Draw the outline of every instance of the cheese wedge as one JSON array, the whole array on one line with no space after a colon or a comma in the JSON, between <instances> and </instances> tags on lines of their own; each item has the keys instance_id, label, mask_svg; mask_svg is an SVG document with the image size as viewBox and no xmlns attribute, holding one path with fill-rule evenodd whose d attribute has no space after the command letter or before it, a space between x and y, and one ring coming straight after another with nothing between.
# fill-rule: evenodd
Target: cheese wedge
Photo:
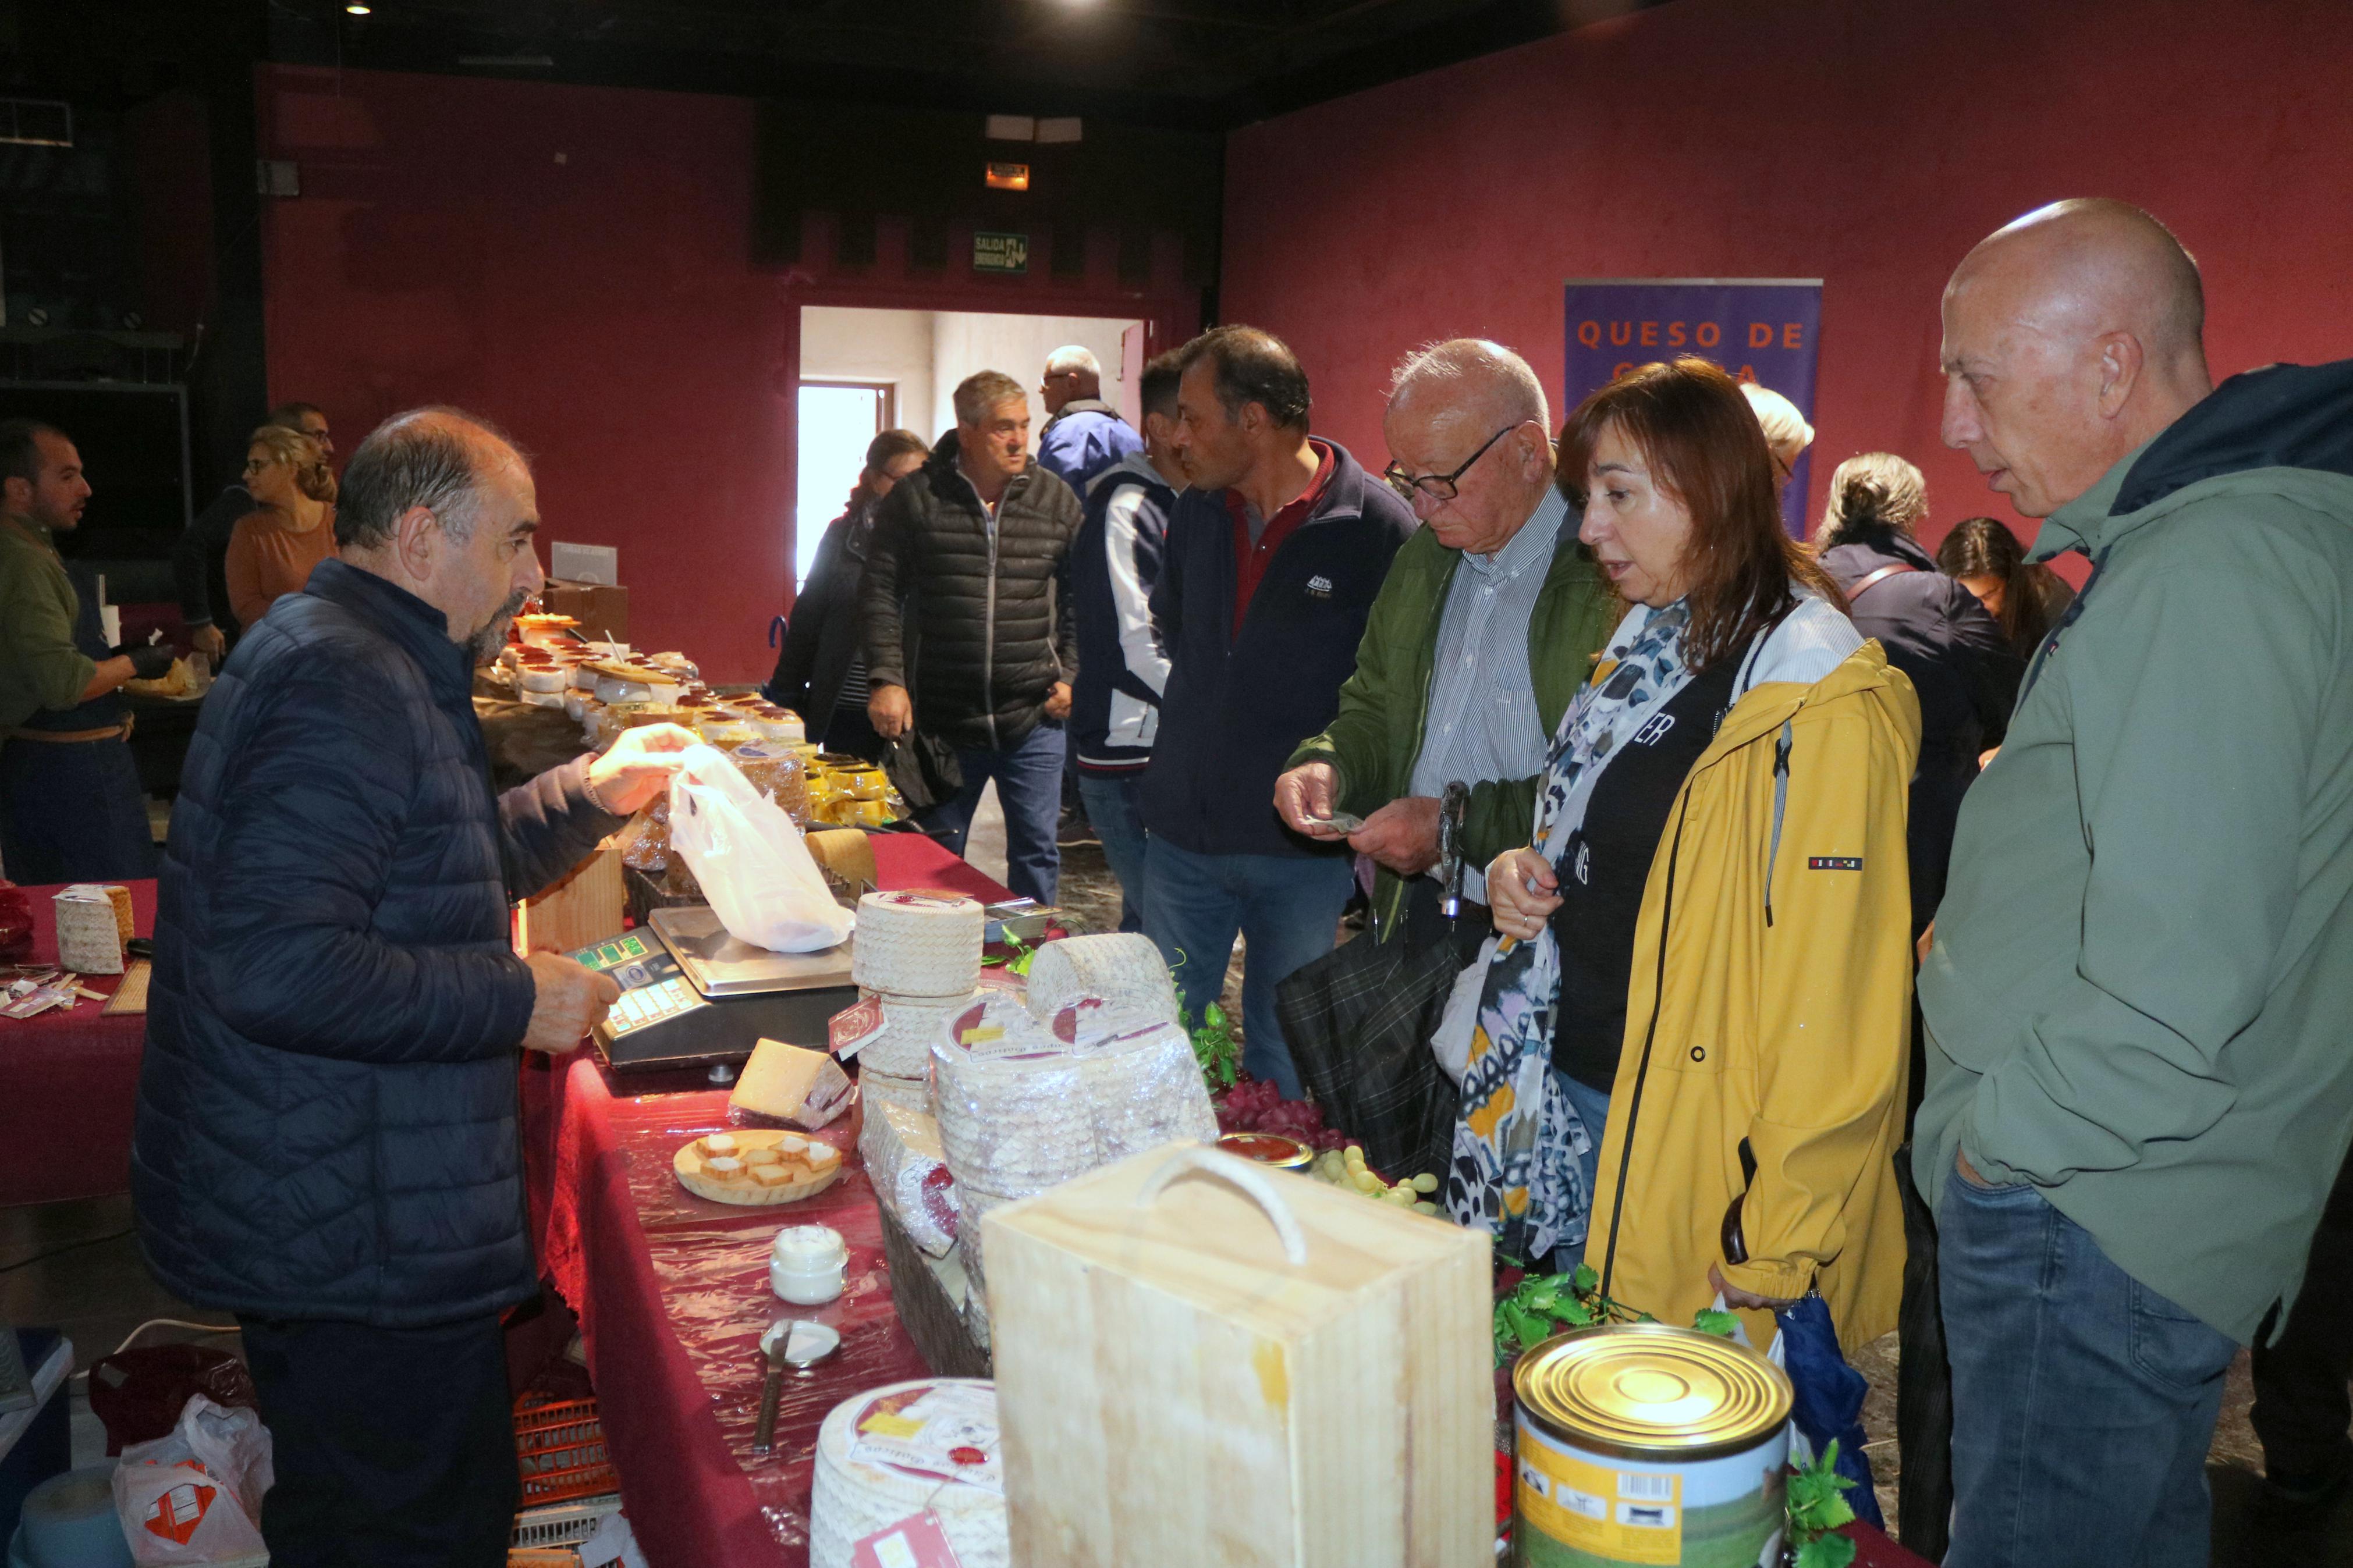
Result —
<instances>
[{"instance_id":1,"label":"cheese wedge","mask_svg":"<svg viewBox=\"0 0 2353 1568\"><path fill-rule=\"evenodd\" d=\"M850 1080L837 1062L828 1054L769 1039L759 1040L730 1097L732 1107L811 1131L823 1126L839 1114L850 1103Z\"/></svg>"}]
</instances>

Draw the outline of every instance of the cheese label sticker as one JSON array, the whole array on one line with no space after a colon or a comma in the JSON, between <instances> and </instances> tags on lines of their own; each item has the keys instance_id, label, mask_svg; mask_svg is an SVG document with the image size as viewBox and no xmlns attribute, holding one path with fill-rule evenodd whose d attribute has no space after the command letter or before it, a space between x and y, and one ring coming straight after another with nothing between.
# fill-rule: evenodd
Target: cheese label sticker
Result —
<instances>
[{"instance_id":1,"label":"cheese label sticker","mask_svg":"<svg viewBox=\"0 0 2353 1568\"><path fill-rule=\"evenodd\" d=\"M927 1509L851 1543L850 1568L962 1568L936 1512Z\"/></svg>"},{"instance_id":2,"label":"cheese label sticker","mask_svg":"<svg viewBox=\"0 0 2353 1568\"><path fill-rule=\"evenodd\" d=\"M828 1039L831 1051L838 1058L848 1059L881 1035L885 1021L883 1006L879 997L869 997L834 1016L828 1025Z\"/></svg>"},{"instance_id":3,"label":"cheese label sticker","mask_svg":"<svg viewBox=\"0 0 2353 1568\"><path fill-rule=\"evenodd\" d=\"M905 1438L914 1436L923 1430L923 1423L919 1419L912 1419L889 1412L877 1412L860 1424L860 1431L874 1436Z\"/></svg>"},{"instance_id":4,"label":"cheese label sticker","mask_svg":"<svg viewBox=\"0 0 2353 1568\"><path fill-rule=\"evenodd\" d=\"M965 1028L960 1032L960 1042L968 1047L990 1043L1004 1039L1006 1032L1002 1026L994 1025Z\"/></svg>"}]
</instances>

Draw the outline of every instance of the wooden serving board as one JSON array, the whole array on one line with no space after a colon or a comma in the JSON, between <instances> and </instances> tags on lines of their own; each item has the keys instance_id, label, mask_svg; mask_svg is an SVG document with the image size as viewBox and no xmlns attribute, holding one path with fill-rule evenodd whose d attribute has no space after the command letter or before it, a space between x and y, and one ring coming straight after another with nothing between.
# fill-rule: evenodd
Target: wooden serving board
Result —
<instances>
[{"instance_id":1,"label":"wooden serving board","mask_svg":"<svg viewBox=\"0 0 2353 1568\"><path fill-rule=\"evenodd\" d=\"M123 975L120 984L102 1010L102 1016L144 1015L148 1010L148 994L153 968L147 960L133 960Z\"/></svg>"},{"instance_id":2,"label":"wooden serving board","mask_svg":"<svg viewBox=\"0 0 2353 1568\"><path fill-rule=\"evenodd\" d=\"M748 1173L732 1180L715 1179L701 1172L700 1138L681 1147L673 1155L674 1175L689 1191L712 1201L743 1206L772 1206L799 1201L826 1190L839 1178L848 1163L838 1151L829 1169L814 1173L796 1166L796 1180L773 1186L761 1185ZM822 1141L785 1130L730 1130L739 1152L758 1148L774 1148L789 1136L814 1146Z\"/></svg>"}]
</instances>

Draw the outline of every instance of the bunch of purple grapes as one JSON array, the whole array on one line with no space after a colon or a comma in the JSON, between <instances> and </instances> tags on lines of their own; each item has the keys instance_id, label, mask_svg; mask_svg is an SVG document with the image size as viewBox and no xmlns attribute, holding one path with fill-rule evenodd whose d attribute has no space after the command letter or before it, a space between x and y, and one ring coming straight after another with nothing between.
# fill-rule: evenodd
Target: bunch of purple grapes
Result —
<instances>
[{"instance_id":1,"label":"bunch of purple grapes","mask_svg":"<svg viewBox=\"0 0 2353 1568\"><path fill-rule=\"evenodd\" d=\"M1341 1149L1359 1141L1338 1130L1325 1127L1321 1108L1311 1100L1285 1100L1278 1086L1271 1080L1257 1080L1246 1073L1240 1075L1236 1083L1212 1099L1220 1131L1260 1131L1293 1137L1318 1152Z\"/></svg>"}]
</instances>

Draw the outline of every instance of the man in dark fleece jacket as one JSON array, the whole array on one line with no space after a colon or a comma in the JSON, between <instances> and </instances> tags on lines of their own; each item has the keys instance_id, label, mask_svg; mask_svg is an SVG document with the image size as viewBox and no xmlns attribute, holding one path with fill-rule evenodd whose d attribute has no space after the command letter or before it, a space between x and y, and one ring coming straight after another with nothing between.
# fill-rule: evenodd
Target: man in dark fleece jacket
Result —
<instances>
[{"instance_id":1,"label":"man in dark fleece jacket","mask_svg":"<svg viewBox=\"0 0 2353 1568\"><path fill-rule=\"evenodd\" d=\"M512 447L477 420L440 409L390 419L352 458L335 527L341 552L239 643L206 704L183 776L159 891L154 971L132 1163L142 1252L158 1280L188 1301L236 1312L273 1447L276 1480L262 1502L261 1531L280 1567L501 1563L519 1496L500 1316L538 1290L523 1196L517 1100L517 1051L569 1052L618 994L612 981L554 952L518 958L509 945L508 900L553 882L665 785L691 734L669 725L631 731L605 756L575 760L495 799L470 694L472 667L502 646L512 616L541 584L533 479Z\"/></svg>"},{"instance_id":2,"label":"man in dark fleece jacket","mask_svg":"<svg viewBox=\"0 0 2353 1568\"><path fill-rule=\"evenodd\" d=\"M1301 1088L1274 1012L1279 982L1332 948L1354 874L1345 846L1316 845L1284 826L1271 805L1274 780L1296 746L1331 723L1383 578L1416 523L1408 504L1337 445L1308 435L1309 385L1295 355L1271 333L1229 325L1206 333L1184 349L1175 448L1192 488L1177 500L1151 609L1171 663L1141 807L1147 834L1145 922L1196 1015L1219 995L1237 932L1245 939L1244 1067L1296 1099Z\"/></svg>"}]
</instances>

